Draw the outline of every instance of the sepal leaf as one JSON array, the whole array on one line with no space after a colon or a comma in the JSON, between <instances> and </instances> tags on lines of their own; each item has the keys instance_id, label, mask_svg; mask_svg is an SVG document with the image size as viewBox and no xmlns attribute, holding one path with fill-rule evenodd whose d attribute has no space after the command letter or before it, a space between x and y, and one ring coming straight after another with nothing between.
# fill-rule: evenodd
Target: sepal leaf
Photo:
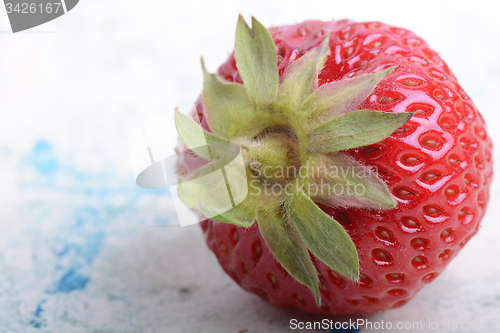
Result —
<instances>
[{"instance_id":1,"label":"sepal leaf","mask_svg":"<svg viewBox=\"0 0 500 333\"><path fill-rule=\"evenodd\" d=\"M276 99L279 79L277 65L276 47L270 34L264 26L253 17L251 30L240 13L240 15L237 23L235 45L235 59L238 70L250 99L254 102L256 107L263 108Z\"/></svg>"},{"instance_id":2,"label":"sepal leaf","mask_svg":"<svg viewBox=\"0 0 500 333\"><path fill-rule=\"evenodd\" d=\"M315 256L332 269L354 281L358 281L359 277L359 271L358 254L355 245L347 233L340 224L324 212L299 188L295 188L291 199L287 201L286 207L291 219L308 248Z\"/></svg>"},{"instance_id":3,"label":"sepal leaf","mask_svg":"<svg viewBox=\"0 0 500 333\"><path fill-rule=\"evenodd\" d=\"M413 113L397 113L367 110L356 110L340 116L318 127L309 134L308 143L307 143L309 151L322 152L332 152L370 145L383 140L408 121L413 115Z\"/></svg>"},{"instance_id":4,"label":"sepal leaf","mask_svg":"<svg viewBox=\"0 0 500 333\"><path fill-rule=\"evenodd\" d=\"M331 37L327 34L318 49L307 52L305 55L288 65L282 76L282 81L279 87L278 97L278 101L280 104L284 104L291 110L296 110L307 96L309 96L317 86L317 81L318 75L322 68L330 52L329 42Z\"/></svg>"},{"instance_id":5,"label":"sepal leaf","mask_svg":"<svg viewBox=\"0 0 500 333\"><path fill-rule=\"evenodd\" d=\"M254 222L256 214L256 206L255 198L248 195L247 171L240 151L236 156L228 156L225 158L212 161L196 170L184 178L180 180L177 189L179 197L186 205L199 211L209 218L213 218L228 223L243 227L248 227Z\"/></svg>"},{"instance_id":6,"label":"sepal leaf","mask_svg":"<svg viewBox=\"0 0 500 333\"><path fill-rule=\"evenodd\" d=\"M257 208L259 204L257 197L254 197L249 194L245 199L245 200L229 210L221 214L213 216L212 219L220 222L232 224L237 226L246 228L251 226L255 221L257 217Z\"/></svg>"},{"instance_id":7,"label":"sepal leaf","mask_svg":"<svg viewBox=\"0 0 500 333\"><path fill-rule=\"evenodd\" d=\"M288 273L298 281L310 288L314 295L318 306L321 304L319 286L319 280L316 269L313 264L306 246L298 231L285 208L275 203L275 207L268 207L264 210L259 210L257 218L257 222L261 233L269 248L279 262Z\"/></svg>"},{"instance_id":8,"label":"sepal leaf","mask_svg":"<svg viewBox=\"0 0 500 333\"><path fill-rule=\"evenodd\" d=\"M202 67L204 79L203 96L203 101L205 106L208 110L205 112L211 129L214 133L223 137L229 140L233 139L249 131L252 132L253 126L257 127L254 135L258 134L261 129L263 121L262 117L259 118L260 113L256 112L255 107L244 86L239 84L224 82L218 75L209 73L206 70L202 59Z\"/></svg>"},{"instance_id":9,"label":"sepal leaf","mask_svg":"<svg viewBox=\"0 0 500 333\"><path fill-rule=\"evenodd\" d=\"M183 114L176 108L174 119L177 131L181 139L187 147L199 156L209 160L220 159L229 154L235 149L239 149L236 145L232 144L221 138L205 131L191 118Z\"/></svg>"},{"instance_id":10,"label":"sepal leaf","mask_svg":"<svg viewBox=\"0 0 500 333\"><path fill-rule=\"evenodd\" d=\"M378 83L386 76L394 70L394 66L387 69L376 73L362 75L348 79L333 82L322 85L304 100L300 107L301 112L306 115L306 122L314 126L316 126L341 115L353 111L371 94Z\"/></svg>"},{"instance_id":11,"label":"sepal leaf","mask_svg":"<svg viewBox=\"0 0 500 333\"><path fill-rule=\"evenodd\" d=\"M387 186L377 175L373 170L359 163L350 157L342 153L332 153L328 154L316 154L311 156L308 167L309 178L306 180L308 189L312 189L308 194L315 201L322 202L333 207L347 207L370 208L379 210L384 209L393 209L398 203L392 196Z\"/></svg>"},{"instance_id":12,"label":"sepal leaf","mask_svg":"<svg viewBox=\"0 0 500 333\"><path fill-rule=\"evenodd\" d=\"M235 206L229 210L218 215L212 217L212 219L222 222L228 223L243 227L250 227L255 221L257 217L257 208L260 206L260 202L257 189L258 184L252 184L251 186L254 191L235 190L235 187L243 185L240 183L233 184L229 181L229 185ZM235 172L238 172L232 168L226 169L226 177L228 180L233 179L242 181ZM253 179L253 175L249 168L245 168L247 180Z\"/></svg>"}]
</instances>

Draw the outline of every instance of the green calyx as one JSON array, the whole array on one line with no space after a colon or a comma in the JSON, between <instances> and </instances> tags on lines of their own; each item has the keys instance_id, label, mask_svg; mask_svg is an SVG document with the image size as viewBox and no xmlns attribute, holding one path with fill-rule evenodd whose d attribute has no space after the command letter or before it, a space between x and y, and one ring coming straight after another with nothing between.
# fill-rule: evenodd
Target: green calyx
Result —
<instances>
[{"instance_id":1,"label":"green calyx","mask_svg":"<svg viewBox=\"0 0 500 333\"><path fill-rule=\"evenodd\" d=\"M250 227L256 220L262 235L273 254L290 275L311 289L318 305L321 305L317 272L309 256L309 251L330 268L354 281L359 281L359 260L355 245L341 225L314 203L319 202L335 207L355 207L380 210L393 208L397 205L386 185L374 171L351 158L342 151L372 144L385 139L412 117L413 113L392 113L357 109L384 77L394 71L393 67L379 72L330 83L318 87L318 77L330 53L328 34L319 47L308 52L288 66L282 76L278 76L276 47L268 31L253 17L251 29L240 15L236 31L235 56L237 67L244 84L226 82L217 75L208 73L202 63L204 79L203 100L209 125L213 133L206 132L191 118L176 110L175 121L180 137L189 149L210 162L179 182L178 193L183 202L213 219L243 227Z\"/></svg>"}]
</instances>

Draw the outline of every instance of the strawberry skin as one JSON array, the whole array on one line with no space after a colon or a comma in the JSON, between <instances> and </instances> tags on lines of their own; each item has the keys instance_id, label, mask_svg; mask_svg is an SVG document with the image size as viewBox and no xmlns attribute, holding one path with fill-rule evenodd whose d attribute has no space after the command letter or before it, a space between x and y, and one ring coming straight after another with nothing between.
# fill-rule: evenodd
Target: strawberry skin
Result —
<instances>
[{"instance_id":1,"label":"strawberry skin","mask_svg":"<svg viewBox=\"0 0 500 333\"><path fill-rule=\"evenodd\" d=\"M319 76L319 85L363 74L373 73L390 66L397 66L396 70L385 78L359 108L390 112L414 112L414 117L383 141L368 146L347 150L346 154L362 164L374 169L387 186L397 203L395 208L387 210L331 207L317 203L323 211L341 223L356 246L359 256L359 282L354 282L335 272L311 254L318 273L322 305L318 307L311 291L285 271L270 251L256 224L246 229L208 219L201 224L208 245L217 257L223 269L244 289L258 295L275 306L296 308L309 313L344 315L370 313L404 305L426 284L438 276L450 261L477 231L487 206L492 175L492 144L486 132L486 126L479 112L442 59L419 37L407 30L376 22L357 23L343 20L332 22L308 21L295 25L277 27L269 29L276 46L280 76L289 64L320 45L325 35L330 34L330 54ZM242 83L233 55L219 69L219 75L227 81ZM200 158L185 152L179 163L179 168L192 170L200 165ZM196 104L202 127L210 130L201 98Z\"/></svg>"}]
</instances>

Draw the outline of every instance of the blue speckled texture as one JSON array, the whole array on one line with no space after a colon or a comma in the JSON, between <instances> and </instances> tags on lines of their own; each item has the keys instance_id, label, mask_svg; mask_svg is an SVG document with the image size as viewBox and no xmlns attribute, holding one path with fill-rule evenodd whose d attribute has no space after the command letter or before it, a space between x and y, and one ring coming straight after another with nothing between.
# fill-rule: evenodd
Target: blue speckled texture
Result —
<instances>
[{"instance_id":1,"label":"blue speckled texture","mask_svg":"<svg viewBox=\"0 0 500 333\"><path fill-rule=\"evenodd\" d=\"M295 23L308 19L331 19L378 20L414 30L442 55L480 109L489 126L494 142L500 142L500 132L495 130L500 120L497 98L500 79L499 44L494 42L500 29L499 4L493 2L421 1L403 4L399 1L357 1L334 2L324 0L275 2L263 1L196 1L182 2L86 0L61 18L22 34L10 35L6 12L0 9L0 186L0 332L148 332L197 333L350 332L346 330L290 330L290 319L308 322L324 319L293 311L278 309L243 291L223 273L212 253L208 251L198 227L180 228L173 224L173 206L166 191L140 189L135 185L128 157L128 134L143 122L165 112L173 114L174 107L189 105L196 99L201 89L200 55L204 56L208 69L213 72L232 50L237 13L254 14L265 26ZM389 332L453 332L445 325L480 320L481 329L466 327L459 332L499 332L484 327L485 320L500 319L500 261L496 260L500 251L498 214L500 190L496 182L492 188L490 208L479 233L450 265L447 270L403 308L360 318L376 322L423 322L423 330L393 329ZM176 134L172 122L164 138L174 149ZM437 320L441 329L428 329L429 324ZM340 322L358 318L329 318ZM382 331L362 328L361 333Z\"/></svg>"},{"instance_id":2,"label":"blue speckled texture","mask_svg":"<svg viewBox=\"0 0 500 333\"><path fill-rule=\"evenodd\" d=\"M17 251L35 257L35 261L20 263L16 257L13 263L21 265L32 274L43 268L43 277L36 282L34 278L25 277L37 291L24 300L28 315L21 317L28 327L44 330L56 326L52 318L66 301L68 296L77 292L84 293L90 282L94 263L100 255L114 223L124 214L138 215L133 203L147 196L152 201L169 199L166 191L147 191L136 187L132 179L121 181L117 179L113 182L114 173L105 169L97 173L81 171L71 159L68 160L56 152L58 144L45 139L37 139L18 163L20 178L18 183L21 199L18 207L19 217L31 227L24 233L16 236L20 238L31 238L31 247L15 241L11 242L7 251ZM156 226L165 225L170 214L155 212L156 216L148 222ZM19 280L16 284L21 287L23 282ZM117 197L121 203L116 204ZM15 267L10 268L15 271Z\"/></svg>"}]
</instances>

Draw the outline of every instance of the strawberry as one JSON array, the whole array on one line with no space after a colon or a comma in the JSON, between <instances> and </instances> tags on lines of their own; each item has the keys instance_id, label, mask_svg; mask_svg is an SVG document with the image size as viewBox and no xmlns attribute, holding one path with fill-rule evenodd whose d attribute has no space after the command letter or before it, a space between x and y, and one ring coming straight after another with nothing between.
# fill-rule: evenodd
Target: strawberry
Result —
<instances>
[{"instance_id":1,"label":"strawberry","mask_svg":"<svg viewBox=\"0 0 500 333\"><path fill-rule=\"evenodd\" d=\"M343 315L368 313L401 306L406 303L427 283L434 279L477 231L487 205L492 175L492 147L483 118L442 59L419 37L407 30L376 22L358 23L345 20L330 22L308 21L300 24L266 29L254 18L250 29L240 15L237 25L235 51L219 69L218 74L208 74L203 65L204 89L198 104L196 121L176 111L175 122L181 138L189 149L179 155L178 170L190 173L178 185L179 196L185 203L210 218L201 223L209 247L216 255L223 269L243 288L280 307L293 307L310 313ZM226 186L217 186L216 171L225 178Z\"/></svg>"}]
</instances>

